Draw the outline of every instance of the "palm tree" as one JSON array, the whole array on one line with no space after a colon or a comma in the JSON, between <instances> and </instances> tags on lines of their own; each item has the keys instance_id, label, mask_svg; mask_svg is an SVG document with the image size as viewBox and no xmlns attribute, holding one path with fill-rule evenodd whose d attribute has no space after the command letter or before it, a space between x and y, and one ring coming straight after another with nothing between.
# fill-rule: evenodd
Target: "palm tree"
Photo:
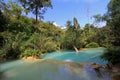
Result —
<instances>
[{"instance_id":1,"label":"palm tree","mask_svg":"<svg viewBox=\"0 0 120 80\"><path fill-rule=\"evenodd\" d=\"M74 24L74 28L77 29L75 30L80 29L80 26L78 22L76 17L75 16L73 20Z\"/></svg>"}]
</instances>

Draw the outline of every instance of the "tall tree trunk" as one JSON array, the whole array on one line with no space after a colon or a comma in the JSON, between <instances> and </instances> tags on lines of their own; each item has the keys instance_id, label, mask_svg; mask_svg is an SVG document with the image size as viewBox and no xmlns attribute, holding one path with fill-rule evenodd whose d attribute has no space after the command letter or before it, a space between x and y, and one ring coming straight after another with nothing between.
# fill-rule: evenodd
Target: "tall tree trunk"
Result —
<instances>
[{"instance_id":1,"label":"tall tree trunk","mask_svg":"<svg viewBox=\"0 0 120 80\"><path fill-rule=\"evenodd\" d=\"M38 22L38 6L36 6L36 25Z\"/></svg>"},{"instance_id":2,"label":"tall tree trunk","mask_svg":"<svg viewBox=\"0 0 120 80\"><path fill-rule=\"evenodd\" d=\"M38 22L38 6L36 4L35 14L36 12L36 25L35 26L36 32L39 32L39 30L37 26Z\"/></svg>"}]
</instances>

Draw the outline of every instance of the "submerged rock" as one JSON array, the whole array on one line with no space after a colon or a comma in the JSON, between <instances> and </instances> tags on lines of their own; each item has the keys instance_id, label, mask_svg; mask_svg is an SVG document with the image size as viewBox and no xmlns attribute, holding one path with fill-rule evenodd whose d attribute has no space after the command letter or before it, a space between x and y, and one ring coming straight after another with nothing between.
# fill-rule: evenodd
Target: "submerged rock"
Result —
<instances>
[{"instance_id":1,"label":"submerged rock","mask_svg":"<svg viewBox=\"0 0 120 80\"><path fill-rule=\"evenodd\" d=\"M97 69L102 68L104 67L99 64L93 63L89 65L94 69Z\"/></svg>"},{"instance_id":2,"label":"submerged rock","mask_svg":"<svg viewBox=\"0 0 120 80\"><path fill-rule=\"evenodd\" d=\"M111 80L120 80L120 74L116 74L112 76L111 75Z\"/></svg>"}]
</instances>

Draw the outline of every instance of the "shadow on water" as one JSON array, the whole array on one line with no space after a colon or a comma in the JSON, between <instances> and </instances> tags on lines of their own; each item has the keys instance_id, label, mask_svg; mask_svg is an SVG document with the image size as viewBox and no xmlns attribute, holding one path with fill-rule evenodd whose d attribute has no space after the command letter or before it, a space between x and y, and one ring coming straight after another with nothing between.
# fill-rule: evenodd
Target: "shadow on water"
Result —
<instances>
[{"instance_id":1,"label":"shadow on water","mask_svg":"<svg viewBox=\"0 0 120 80\"><path fill-rule=\"evenodd\" d=\"M5 76L4 77L4 72L0 72L0 80L2 80Z\"/></svg>"}]
</instances>

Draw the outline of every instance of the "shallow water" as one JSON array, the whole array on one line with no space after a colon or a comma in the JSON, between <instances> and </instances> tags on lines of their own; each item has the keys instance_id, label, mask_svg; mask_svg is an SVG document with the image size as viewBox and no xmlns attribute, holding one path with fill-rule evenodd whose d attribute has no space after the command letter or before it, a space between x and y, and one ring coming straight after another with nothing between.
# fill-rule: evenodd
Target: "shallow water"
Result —
<instances>
[{"instance_id":1,"label":"shallow water","mask_svg":"<svg viewBox=\"0 0 120 80\"><path fill-rule=\"evenodd\" d=\"M90 66L81 64L79 63L66 62L53 60L47 60L40 62L41 61L35 62L33 63L20 60L16 61L8 63L2 64L0 69L1 75L0 80L110 80L109 76L110 76L106 71L102 70L101 71L100 77L97 73L96 75L96 73ZM9 67L11 68L5 66L7 65L7 66L11 65L12 63L13 65Z\"/></svg>"},{"instance_id":2,"label":"shallow water","mask_svg":"<svg viewBox=\"0 0 120 80\"><path fill-rule=\"evenodd\" d=\"M77 53L74 51L60 51L46 54L41 57L44 59L50 59L61 60L75 62L93 62L103 65L107 64L107 61L104 60L100 58L100 54L101 55L104 53L105 49L101 48L95 48L97 49L93 49L82 51L78 53Z\"/></svg>"}]
</instances>

